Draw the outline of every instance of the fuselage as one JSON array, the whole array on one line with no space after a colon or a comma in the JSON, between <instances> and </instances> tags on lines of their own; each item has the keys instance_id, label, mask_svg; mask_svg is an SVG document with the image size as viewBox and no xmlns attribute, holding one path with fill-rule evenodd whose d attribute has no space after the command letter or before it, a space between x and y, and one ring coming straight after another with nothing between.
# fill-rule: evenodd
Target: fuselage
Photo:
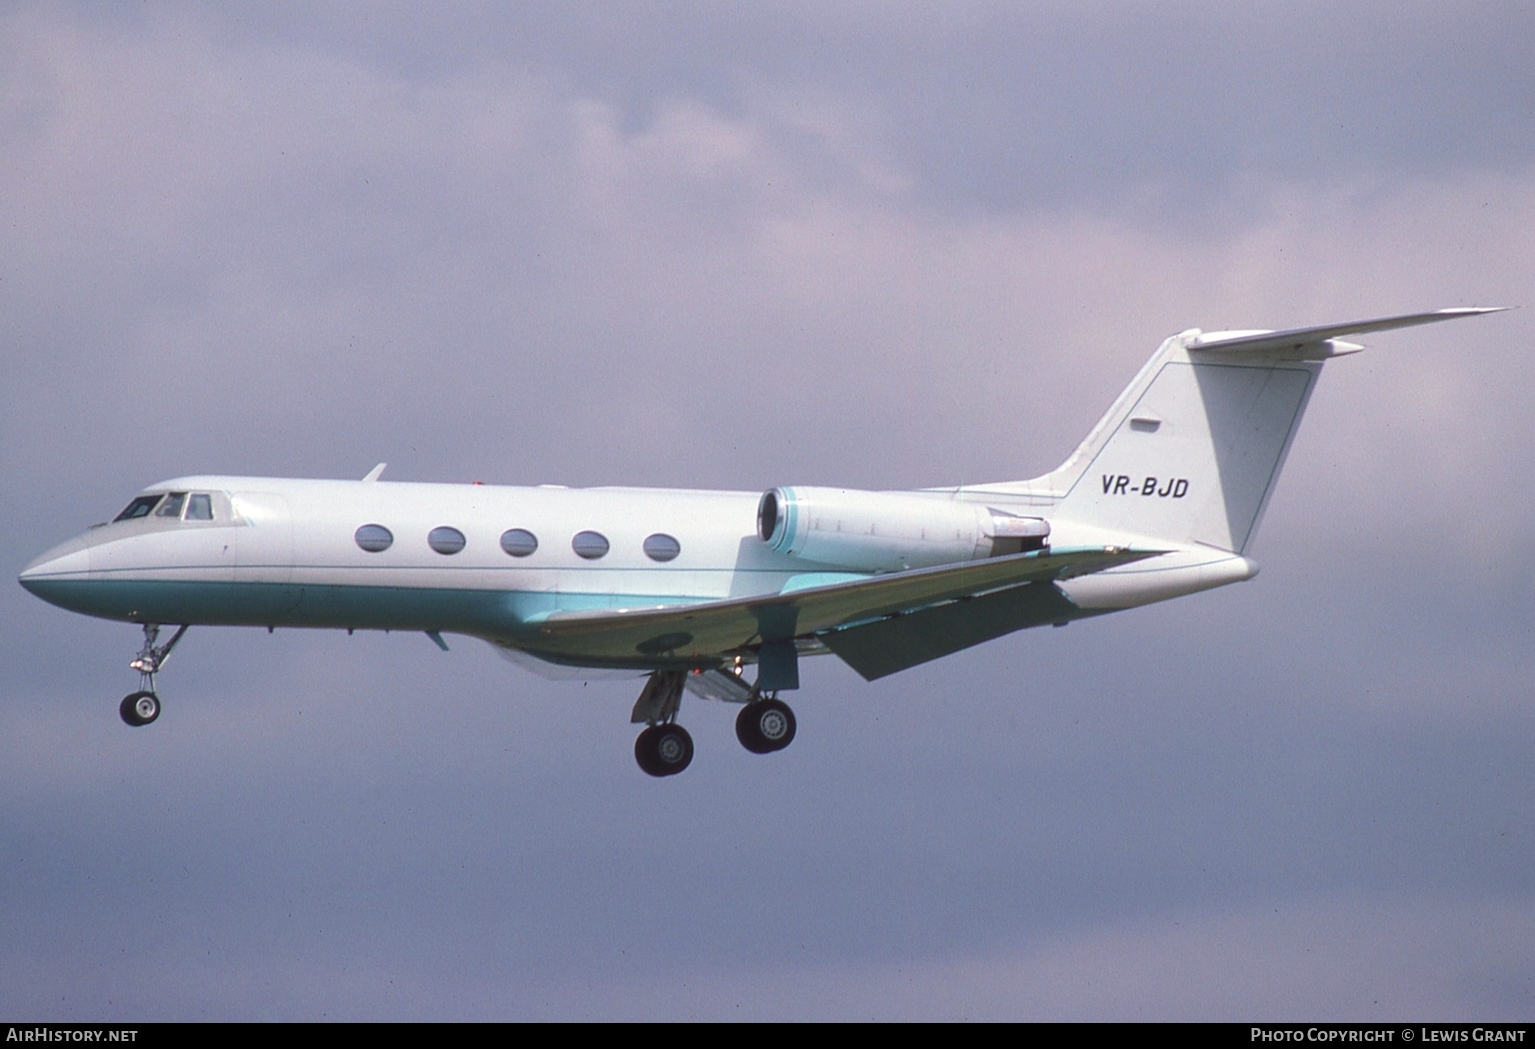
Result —
<instances>
[{"instance_id":1,"label":"fuselage","mask_svg":"<svg viewBox=\"0 0 1535 1049\"><path fill-rule=\"evenodd\" d=\"M38 596L72 611L131 622L426 631L468 634L537 655L540 623L551 615L707 603L861 578L874 573L777 552L759 536L759 492L663 489L529 487L206 476L188 476L152 485L120 515L47 552L22 572L21 583ZM1225 552L1182 550L1128 571L1064 583L1087 615L1250 577L1253 563ZM1057 523L1057 540L1103 540L1101 533ZM970 494L930 492L901 496L947 502ZM1042 500L1022 497L1012 509L1036 509ZM989 491L985 503L1010 502ZM928 560L953 557L952 547Z\"/></svg>"},{"instance_id":2,"label":"fuselage","mask_svg":"<svg viewBox=\"0 0 1535 1049\"><path fill-rule=\"evenodd\" d=\"M543 617L556 611L701 602L776 590L802 567L755 542L756 493L673 490L540 488L210 476L193 476L153 485L140 498L162 495L160 506L139 517L102 524L44 554L22 573L22 584L51 603L90 615L130 621L451 631L514 642ZM203 493L211 497L213 520L187 519L186 505ZM365 549L357 533L369 525L390 537L383 549ZM179 514L164 513L174 492L187 500Z\"/></svg>"}]
</instances>

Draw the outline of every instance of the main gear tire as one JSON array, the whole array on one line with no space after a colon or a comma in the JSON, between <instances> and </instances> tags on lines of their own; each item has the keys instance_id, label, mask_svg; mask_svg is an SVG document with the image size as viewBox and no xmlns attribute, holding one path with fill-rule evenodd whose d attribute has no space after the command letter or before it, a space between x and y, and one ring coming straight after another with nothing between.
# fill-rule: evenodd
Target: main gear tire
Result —
<instances>
[{"instance_id":1,"label":"main gear tire","mask_svg":"<svg viewBox=\"0 0 1535 1049\"><path fill-rule=\"evenodd\" d=\"M786 748L793 740L797 730L796 720L791 708L780 700L769 698L750 703L741 709L736 721L736 733L743 747L752 753L763 754L774 752Z\"/></svg>"},{"instance_id":2,"label":"main gear tire","mask_svg":"<svg viewBox=\"0 0 1535 1049\"><path fill-rule=\"evenodd\" d=\"M650 776L663 777L678 774L687 768L693 758L694 746L690 734L678 724L663 724L649 727L640 733L635 742L635 757L640 768Z\"/></svg>"}]
</instances>

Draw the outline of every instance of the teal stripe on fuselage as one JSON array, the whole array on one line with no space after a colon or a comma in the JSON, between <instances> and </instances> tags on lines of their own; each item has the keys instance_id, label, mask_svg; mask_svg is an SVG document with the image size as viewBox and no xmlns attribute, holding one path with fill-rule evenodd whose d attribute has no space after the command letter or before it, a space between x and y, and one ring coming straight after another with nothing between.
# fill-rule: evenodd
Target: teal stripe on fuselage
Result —
<instances>
[{"instance_id":1,"label":"teal stripe on fuselage","mask_svg":"<svg viewBox=\"0 0 1535 1049\"><path fill-rule=\"evenodd\" d=\"M536 636L536 621L556 611L615 609L697 603L701 600L664 596L278 583L115 580L29 580L24 585L40 597L60 607L96 617L133 622L239 626L266 626L443 631L510 640Z\"/></svg>"}]
</instances>

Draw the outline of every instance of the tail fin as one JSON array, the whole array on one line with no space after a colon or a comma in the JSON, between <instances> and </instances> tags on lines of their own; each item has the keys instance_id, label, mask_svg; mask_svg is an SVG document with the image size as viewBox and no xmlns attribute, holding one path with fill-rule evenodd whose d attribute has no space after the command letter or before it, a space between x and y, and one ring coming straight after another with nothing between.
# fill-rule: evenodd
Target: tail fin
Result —
<instances>
[{"instance_id":1,"label":"tail fin","mask_svg":"<svg viewBox=\"0 0 1535 1049\"><path fill-rule=\"evenodd\" d=\"M1385 330L1495 311L1491 309L1457 309L1283 332L1185 332L1166 340L1069 459L1057 470L1028 486L1062 493L1054 514L1061 520L1152 540L1202 544L1241 554L1251 544L1324 361L1362 348L1339 340L1342 335Z\"/></svg>"}]
</instances>

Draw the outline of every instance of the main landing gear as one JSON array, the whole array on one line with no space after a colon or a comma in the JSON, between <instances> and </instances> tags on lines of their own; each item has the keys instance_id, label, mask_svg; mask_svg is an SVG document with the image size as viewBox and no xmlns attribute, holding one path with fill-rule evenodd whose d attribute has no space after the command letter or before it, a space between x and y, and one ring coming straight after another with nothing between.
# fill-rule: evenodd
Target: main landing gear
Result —
<instances>
[{"instance_id":1,"label":"main landing gear","mask_svg":"<svg viewBox=\"0 0 1535 1049\"><path fill-rule=\"evenodd\" d=\"M143 624L144 644L137 656L129 665L140 673L140 689L126 696L118 708L123 721L130 726L140 727L154 722L160 715L161 705L155 690L155 677L169 656L172 650L187 631L188 625L182 624L166 645L156 645L160 628L159 624Z\"/></svg>"},{"instance_id":2,"label":"main landing gear","mask_svg":"<svg viewBox=\"0 0 1535 1049\"><path fill-rule=\"evenodd\" d=\"M738 714L735 727L738 739L744 748L755 754L765 754L784 749L793 741L796 733L796 719L790 707L775 696L748 703Z\"/></svg>"},{"instance_id":3,"label":"main landing gear","mask_svg":"<svg viewBox=\"0 0 1535 1049\"><path fill-rule=\"evenodd\" d=\"M690 735L681 725L671 724L648 726L637 738L635 744L635 757L641 769L653 777L663 777L677 774L687 768L693 758L694 746Z\"/></svg>"},{"instance_id":4,"label":"main landing gear","mask_svg":"<svg viewBox=\"0 0 1535 1049\"><path fill-rule=\"evenodd\" d=\"M754 754L767 754L786 748L796 735L796 719L790 707L775 695L763 696L759 689L741 682L738 675L717 669L699 672L657 671L651 674L633 710L631 722L647 725L635 741L635 758L641 770L654 777L672 776L686 769L694 756L694 745L690 734L675 722L684 688L704 698L743 704L736 721L736 734L743 747Z\"/></svg>"},{"instance_id":5,"label":"main landing gear","mask_svg":"<svg viewBox=\"0 0 1535 1049\"><path fill-rule=\"evenodd\" d=\"M651 776L663 777L677 774L687 768L693 758L694 748L690 734L675 722L687 676L686 671L656 671L650 675L632 713L631 722L648 724L635 741L635 758L641 769Z\"/></svg>"}]
</instances>

